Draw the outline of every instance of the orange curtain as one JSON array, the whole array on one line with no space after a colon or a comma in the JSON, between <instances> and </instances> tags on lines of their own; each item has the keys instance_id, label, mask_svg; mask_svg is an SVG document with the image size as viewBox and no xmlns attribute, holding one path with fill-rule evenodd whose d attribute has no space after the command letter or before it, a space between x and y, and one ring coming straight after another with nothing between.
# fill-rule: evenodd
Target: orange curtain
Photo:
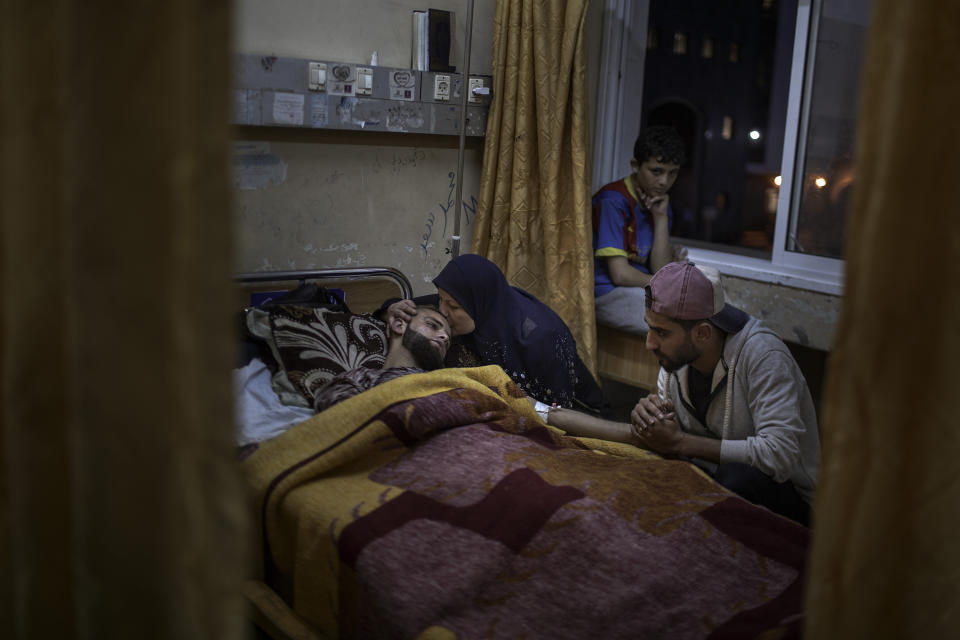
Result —
<instances>
[{"instance_id":1,"label":"orange curtain","mask_svg":"<svg viewBox=\"0 0 960 640\"><path fill-rule=\"evenodd\" d=\"M960 354L960 223L954 177L960 174L956 118L960 110L960 4L935 0L876 0L873 4L858 118L857 176L848 221L845 296L828 375L823 435L823 466L816 499L808 595L807 638L956 638L960 624L960 544L957 527L960 504L960 434L957 413L957 359Z\"/></svg>"},{"instance_id":2,"label":"orange curtain","mask_svg":"<svg viewBox=\"0 0 960 640\"><path fill-rule=\"evenodd\" d=\"M229 3L224 0L121 3L104 1L0 0L0 280L4 299L0 316L0 585L0 627L5 638L242 638L248 630L237 588L246 571L246 512L232 448L230 372L235 357L230 318L231 222L229 202Z\"/></svg>"},{"instance_id":3,"label":"orange curtain","mask_svg":"<svg viewBox=\"0 0 960 640\"><path fill-rule=\"evenodd\" d=\"M552 307L569 326L585 363L596 373L596 336L593 306L593 274L588 151L587 86L584 28L587 0L497 0L493 38L493 98L488 119L480 190L472 249L500 265L511 283L527 290Z\"/></svg>"}]
</instances>

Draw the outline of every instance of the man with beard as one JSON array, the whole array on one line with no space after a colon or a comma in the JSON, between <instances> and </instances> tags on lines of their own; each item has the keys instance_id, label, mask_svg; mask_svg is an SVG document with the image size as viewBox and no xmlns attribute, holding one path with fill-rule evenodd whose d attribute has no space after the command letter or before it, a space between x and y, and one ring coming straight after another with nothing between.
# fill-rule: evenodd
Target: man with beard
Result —
<instances>
[{"instance_id":1,"label":"man with beard","mask_svg":"<svg viewBox=\"0 0 960 640\"><path fill-rule=\"evenodd\" d=\"M665 455L688 458L711 474L718 483L747 499L806 525L817 476L820 452L816 411L806 381L785 343L756 319L727 303L717 270L683 261L662 266L646 286L645 319L649 327L645 346L657 356L661 366L657 393L641 399L632 412L632 433L638 445Z\"/></svg>"},{"instance_id":2,"label":"man with beard","mask_svg":"<svg viewBox=\"0 0 960 640\"><path fill-rule=\"evenodd\" d=\"M314 398L314 408L319 412L339 402L389 380L412 373L420 373L442 368L451 337L451 331L448 321L436 308L420 305L409 321L397 316L391 318L388 328L389 338L388 354L381 370L362 367L338 374L316 391Z\"/></svg>"}]
</instances>

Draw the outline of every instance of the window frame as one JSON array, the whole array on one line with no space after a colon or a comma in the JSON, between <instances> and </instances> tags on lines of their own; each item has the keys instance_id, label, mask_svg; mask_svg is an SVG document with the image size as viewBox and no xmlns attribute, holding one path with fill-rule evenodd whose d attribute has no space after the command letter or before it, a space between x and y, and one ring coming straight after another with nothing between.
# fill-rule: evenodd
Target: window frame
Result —
<instances>
[{"instance_id":1,"label":"window frame","mask_svg":"<svg viewBox=\"0 0 960 640\"><path fill-rule=\"evenodd\" d=\"M798 0L781 165L781 181L774 231L773 250L770 258L751 257L724 250L722 245L714 245L709 249L692 246L688 248L688 259L719 269L720 273L830 294L842 295L845 260L804 254L786 249L788 232L796 228L805 160L805 142L808 134L809 114L819 18L822 0ZM632 144L639 127L639 119L634 116L642 88L624 86L621 79L628 74L617 73L618 86L615 91L608 91L609 87L599 86L597 114L611 113L612 102L616 104L617 123L613 126L596 127L594 190L624 175L612 175L612 167L629 166ZM629 17L618 25L623 31L618 38L604 38L604 62L631 60L635 66L638 57L642 68L645 58L649 2L638 2L630 12L628 0L605 0L604 16ZM633 132L628 144L611 137L614 132L621 135ZM625 42L638 49L626 55L621 47ZM644 40L638 43L628 35L642 33ZM601 78L613 78L609 68L601 71ZM620 54L611 57L611 47ZM675 242L683 244L683 239L671 239ZM605 33L610 33L609 25L605 25Z\"/></svg>"}]
</instances>

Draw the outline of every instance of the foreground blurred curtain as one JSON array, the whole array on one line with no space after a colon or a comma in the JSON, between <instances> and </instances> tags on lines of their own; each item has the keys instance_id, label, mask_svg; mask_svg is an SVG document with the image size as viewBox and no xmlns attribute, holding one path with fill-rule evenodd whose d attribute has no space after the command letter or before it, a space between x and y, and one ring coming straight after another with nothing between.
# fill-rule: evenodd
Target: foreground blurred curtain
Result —
<instances>
[{"instance_id":1,"label":"foreground blurred curtain","mask_svg":"<svg viewBox=\"0 0 960 640\"><path fill-rule=\"evenodd\" d=\"M494 23L492 69L494 85L488 122L472 251L492 260L502 268L511 283L529 291L554 309L570 327L585 363L596 373L596 336L593 306L593 270L588 149L588 109L584 26L587 0L497 0Z\"/></svg>"},{"instance_id":2,"label":"foreground blurred curtain","mask_svg":"<svg viewBox=\"0 0 960 640\"><path fill-rule=\"evenodd\" d=\"M956 406L960 349L960 221L955 177L960 174L957 115L960 111L960 4L935 0L876 0L873 4L858 122L857 177L849 218L845 296L828 377L823 437L823 467L818 489L808 592L807 638L945 638L960 635L960 538L956 529L960 510L960 429Z\"/></svg>"},{"instance_id":3,"label":"foreground blurred curtain","mask_svg":"<svg viewBox=\"0 0 960 640\"><path fill-rule=\"evenodd\" d=\"M3 299L0 320L0 504L2 508L0 634L6 638L223 638L244 636L243 612L234 594L244 568L246 523L231 453L230 371L233 341L229 323L230 229L228 166L229 3L224 0L120 3L101 0L0 0L0 277Z\"/></svg>"}]
</instances>

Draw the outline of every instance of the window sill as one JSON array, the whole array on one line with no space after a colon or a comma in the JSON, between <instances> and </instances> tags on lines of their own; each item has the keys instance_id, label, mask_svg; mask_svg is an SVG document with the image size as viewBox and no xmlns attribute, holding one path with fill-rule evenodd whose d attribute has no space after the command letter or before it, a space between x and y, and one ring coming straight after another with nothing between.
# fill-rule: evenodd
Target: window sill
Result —
<instances>
[{"instance_id":1,"label":"window sill","mask_svg":"<svg viewBox=\"0 0 960 640\"><path fill-rule=\"evenodd\" d=\"M843 269L841 261L829 261L841 265L838 270L823 270L811 269L790 265L776 265L770 260L699 248L688 247L688 259L699 264L714 267L722 274L839 296L843 296Z\"/></svg>"}]
</instances>

